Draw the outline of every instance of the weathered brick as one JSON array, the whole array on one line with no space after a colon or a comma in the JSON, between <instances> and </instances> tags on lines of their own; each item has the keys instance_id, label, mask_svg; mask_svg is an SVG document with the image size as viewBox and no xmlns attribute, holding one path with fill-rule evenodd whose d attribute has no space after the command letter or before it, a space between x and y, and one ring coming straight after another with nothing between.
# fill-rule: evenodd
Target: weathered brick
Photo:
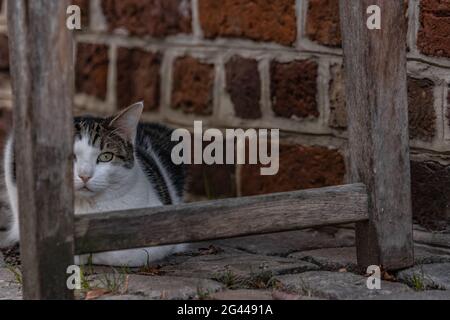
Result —
<instances>
[{"instance_id":1,"label":"weathered brick","mask_svg":"<svg viewBox=\"0 0 450 320\"><path fill-rule=\"evenodd\" d=\"M323 45L334 47L340 47L342 42L341 35L339 13L339 0L309 0L307 13L306 28L305 32L307 37L311 40Z\"/></svg>"},{"instance_id":2,"label":"weathered brick","mask_svg":"<svg viewBox=\"0 0 450 320\"><path fill-rule=\"evenodd\" d=\"M272 108L276 115L287 118L296 117L300 118L313 117L318 117L319 113L316 99L317 91L317 81L318 67L316 62L307 60L293 61L288 63L272 62L271 67L271 90Z\"/></svg>"},{"instance_id":3,"label":"weathered brick","mask_svg":"<svg viewBox=\"0 0 450 320\"><path fill-rule=\"evenodd\" d=\"M214 64L204 63L190 56L186 56L177 59L174 63L172 98L172 108L176 109L180 109L185 113L191 113L201 115L208 115L212 114L213 100L214 76Z\"/></svg>"},{"instance_id":4,"label":"weathered brick","mask_svg":"<svg viewBox=\"0 0 450 320\"><path fill-rule=\"evenodd\" d=\"M235 165L205 165L207 164L197 165L188 165L187 192L192 195L204 197L208 199L214 199L236 197Z\"/></svg>"},{"instance_id":5,"label":"weathered brick","mask_svg":"<svg viewBox=\"0 0 450 320\"><path fill-rule=\"evenodd\" d=\"M295 0L279 0L275 1L259 0L247 1L249 0L199 0L199 10L201 27L206 38L227 37L241 37L259 41L271 41L279 43L283 45L291 45L295 42L297 32L295 6Z\"/></svg>"},{"instance_id":6,"label":"weathered brick","mask_svg":"<svg viewBox=\"0 0 450 320\"><path fill-rule=\"evenodd\" d=\"M411 188L412 196L413 216L415 221L430 230L441 230L447 228L447 221L449 217L447 211L450 204L450 172L448 167L432 161L423 162L411 161Z\"/></svg>"},{"instance_id":7,"label":"weathered brick","mask_svg":"<svg viewBox=\"0 0 450 320\"><path fill-rule=\"evenodd\" d=\"M343 72L342 65L338 64L333 64L330 68L331 77L329 85L330 107L330 111L329 126L335 128L339 129L343 129L347 127L347 116L345 96L345 92Z\"/></svg>"},{"instance_id":8,"label":"weathered brick","mask_svg":"<svg viewBox=\"0 0 450 320\"><path fill-rule=\"evenodd\" d=\"M0 148L3 149L4 144L9 133L12 127L12 113L10 109L2 108L0 108Z\"/></svg>"},{"instance_id":9,"label":"weathered brick","mask_svg":"<svg viewBox=\"0 0 450 320\"><path fill-rule=\"evenodd\" d=\"M122 108L139 101L144 101L145 111L155 110L159 107L160 97L160 68L162 59L161 54L149 52L139 49L119 48L117 58L117 79L116 90L118 106Z\"/></svg>"},{"instance_id":10,"label":"weathered brick","mask_svg":"<svg viewBox=\"0 0 450 320\"><path fill-rule=\"evenodd\" d=\"M228 61L225 66L226 72L226 87L233 103L236 116L245 119L256 119L261 117L260 101L261 95L261 84L257 61L253 59L248 59L236 56Z\"/></svg>"},{"instance_id":11,"label":"weathered brick","mask_svg":"<svg viewBox=\"0 0 450 320\"><path fill-rule=\"evenodd\" d=\"M9 72L4 72L0 71L0 91L5 91L9 90L10 86L10 81L11 81Z\"/></svg>"},{"instance_id":12,"label":"weathered brick","mask_svg":"<svg viewBox=\"0 0 450 320\"><path fill-rule=\"evenodd\" d=\"M195 155L194 142L194 138L192 135L191 146L191 164L187 166L187 177L186 190L189 196L194 196L194 199L198 199L198 197L210 199L228 198L236 196L236 189L235 168L235 164L214 164L208 165L204 163L202 164L193 164ZM208 141L202 141L202 153L208 145L212 143ZM223 145L223 156L226 157L226 143L224 140Z\"/></svg>"},{"instance_id":13,"label":"weathered brick","mask_svg":"<svg viewBox=\"0 0 450 320\"><path fill-rule=\"evenodd\" d=\"M434 108L434 96L433 91L434 85L432 81L427 79L422 79L408 78L409 121L410 139L419 139L425 141L429 141L435 136L436 122L436 116ZM329 123L330 127L339 128L345 128L347 125L347 117L345 105L345 93L342 69L340 65L333 65L331 68L330 93L330 118Z\"/></svg>"},{"instance_id":14,"label":"weathered brick","mask_svg":"<svg viewBox=\"0 0 450 320\"><path fill-rule=\"evenodd\" d=\"M9 55L8 42L8 38L6 34L0 34L0 71L8 71L9 69Z\"/></svg>"},{"instance_id":15,"label":"weathered brick","mask_svg":"<svg viewBox=\"0 0 450 320\"><path fill-rule=\"evenodd\" d=\"M446 110L446 117L448 121L448 125L450 128L450 85L447 89L447 97L446 101L447 99Z\"/></svg>"},{"instance_id":16,"label":"weathered brick","mask_svg":"<svg viewBox=\"0 0 450 320\"><path fill-rule=\"evenodd\" d=\"M445 57L450 57L450 1L446 0L421 0L420 5L420 28L418 33L417 46L421 52L427 55Z\"/></svg>"},{"instance_id":17,"label":"weathered brick","mask_svg":"<svg viewBox=\"0 0 450 320\"><path fill-rule=\"evenodd\" d=\"M115 29L122 28L126 30L132 35L143 36L162 37L182 33L191 33L191 8L190 0L102 0L102 8L111 32Z\"/></svg>"},{"instance_id":18,"label":"weathered brick","mask_svg":"<svg viewBox=\"0 0 450 320\"><path fill-rule=\"evenodd\" d=\"M0 71L0 109L7 108L5 109L12 107L11 82L10 76L9 72L4 72Z\"/></svg>"},{"instance_id":19,"label":"weathered brick","mask_svg":"<svg viewBox=\"0 0 450 320\"><path fill-rule=\"evenodd\" d=\"M308 5L305 32L306 37L313 41L325 46L334 47L342 47L342 36L340 28L339 0L309 0ZM408 0L404 0L405 10L405 17L407 14Z\"/></svg>"},{"instance_id":20,"label":"weathered brick","mask_svg":"<svg viewBox=\"0 0 450 320\"><path fill-rule=\"evenodd\" d=\"M447 105L450 109L450 86L448 87L447 98Z\"/></svg>"},{"instance_id":21,"label":"weathered brick","mask_svg":"<svg viewBox=\"0 0 450 320\"><path fill-rule=\"evenodd\" d=\"M80 43L77 46L77 53L75 73L76 91L80 93L83 93L94 96L101 99L105 99L107 90L107 80L109 60L108 55L108 47L104 45Z\"/></svg>"},{"instance_id":22,"label":"weathered brick","mask_svg":"<svg viewBox=\"0 0 450 320\"><path fill-rule=\"evenodd\" d=\"M241 191L244 196L290 191L296 190L338 185L343 183L346 170L344 159L339 151L319 146L285 145L280 145L280 152L279 172L275 175L271 176L264 176L260 175L260 169L261 165L244 165L241 171L241 177L240 187Z\"/></svg>"},{"instance_id":23,"label":"weathered brick","mask_svg":"<svg viewBox=\"0 0 450 320\"><path fill-rule=\"evenodd\" d=\"M408 78L409 127L410 137L412 139L417 139L425 141L430 141L435 136L436 124L436 116L434 106L434 92L433 94L434 85L432 81L427 79L422 79Z\"/></svg>"},{"instance_id":24,"label":"weathered brick","mask_svg":"<svg viewBox=\"0 0 450 320\"><path fill-rule=\"evenodd\" d=\"M433 11L445 11L450 10L450 4L448 0L420 0L420 6L421 10Z\"/></svg>"}]
</instances>

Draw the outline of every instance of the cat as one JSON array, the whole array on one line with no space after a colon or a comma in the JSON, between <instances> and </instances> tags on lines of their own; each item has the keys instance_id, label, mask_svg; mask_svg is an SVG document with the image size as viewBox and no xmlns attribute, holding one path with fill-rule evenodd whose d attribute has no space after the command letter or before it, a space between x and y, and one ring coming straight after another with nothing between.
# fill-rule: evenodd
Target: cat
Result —
<instances>
[{"instance_id":1,"label":"cat","mask_svg":"<svg viewBox=\"0 0 450 320\"><path fill-rule=\"evenodd\" d=\"M171 130L163 125L138 123L143 110L143 103L135 103L111 118L79 117L74 118L74 155L73 161L74 183L74 214L84 214L182 203L185 177L185 168L181 165L175 165L171 160ZM171 254L185 250L186 244L112 251L74 257L76 264L86 264L88 261L97 265L140 267L150 262L159 260ZM7 140L4 155L4 169L7 194L11 211L11 225L7 237L8 244L18 243L19 237L17 191L15 183L15 164L13 154L13 136Z\"/></svg>"}]
</instances>

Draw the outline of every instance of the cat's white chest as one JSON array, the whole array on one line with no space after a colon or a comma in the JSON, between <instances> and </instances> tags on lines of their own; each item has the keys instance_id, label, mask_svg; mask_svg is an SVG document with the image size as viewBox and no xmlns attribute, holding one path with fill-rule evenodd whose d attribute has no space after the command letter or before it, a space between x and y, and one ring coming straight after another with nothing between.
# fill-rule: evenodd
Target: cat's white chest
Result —
<instances>
[{"instance_id":1,"label":"cat's white chest","mask_svg":"<svg viewBox=\"0 0 450 320\"><path fill-rule=\"evenodd\" d=\"M130 183L119 190L110 190L99 196L91 199L75 199L75 214L86 214L100 212L117 211L135 208L143 208L163 205L158 196L156 191L143 173L135 175L135 179L131 180Z\"/></svg>"},{"instance_id":2,"label":"cat's white chest","mask_svg":"<svg viewBox=\"0 0 450 320\"><path fill-rule=\"evenodd\" d=\"M158 206L162 205L157 193L144 174L138 174L134 182L129 184L128 188L118 191L109 193L95 199L95 201L75 201L75 214L88 214L98 212L103 212ZM181 243L181 245L131 249L98 253L91 255L83 255L74 257L76 264L86 264L90 258L92 263L102 265L140 267L151 261L155 261L161 259L170 254L182 251L187 247Z\"/></svg>"}]
</instances>

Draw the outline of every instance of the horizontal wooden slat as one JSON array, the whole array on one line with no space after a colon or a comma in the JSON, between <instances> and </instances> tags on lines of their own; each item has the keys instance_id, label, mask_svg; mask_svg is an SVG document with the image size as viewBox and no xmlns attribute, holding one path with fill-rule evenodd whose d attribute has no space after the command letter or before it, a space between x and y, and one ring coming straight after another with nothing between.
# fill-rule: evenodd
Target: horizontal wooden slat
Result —
<instances>
[{"instance_id":1,"label":"horizontal wooden slat","mask_svg":"<svg viewBox=\"0 0 450 320\"><path fill-rule=\"evenodd\" d=\"M437 247L450 248L450 232L448 231L438 232L434 232L428 231L420 227L415 225L413 233L414 237L414 241L417 243L424 244L431 246Z\"/></svg>"},{"instance_id":2,"label":"horizontal wooden slat","mask_svg":"<svg viewBox=\"0 0 450 320\"><path fill-rule=\"evenodd\" d=\"M85 253L170 244L228 238L258 234L271 233L321 226L363 221L368 219L366 187L362 184L340 186L259 196L238 198L141 209L136 209L118 212L99 213L76 216L75 223L76 253Z\"/></svg>"}]
</instances>

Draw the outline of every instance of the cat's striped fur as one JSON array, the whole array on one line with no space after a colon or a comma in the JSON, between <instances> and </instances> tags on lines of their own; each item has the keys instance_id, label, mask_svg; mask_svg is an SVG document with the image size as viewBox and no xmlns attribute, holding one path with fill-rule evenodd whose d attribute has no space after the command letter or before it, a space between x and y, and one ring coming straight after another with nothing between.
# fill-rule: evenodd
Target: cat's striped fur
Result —
<instances>
[{"instance_id":1,"label":"cat's striped fur","mask_svg":"<svg viewBox=\"0 0 450 320\"><path fill-rule=\"evenodd\" d=\"M74 121L75 129L75 139L81 139L83 135L87 135L89 144L95 146L104 151L112 151L116 156L113 161L127 168L133 168L136 157L142 166L148 178L157 190L162 204L167 205L178 203L183 196L185 177L184 166L176 165L171 161L171 151L174 145L171 139L172 130L163 125L155 123L138 123L135 145L126 140L119 134L107 126L113 118L81 117L76 117ZM170 185L173 185L174 191L170 192Z\"/></svg>"},{"instance_id":2,"label":"cat's striped fur","mask_svg":"<svg viewBox=\"0 0 450 320\"><path fill-rule=\"evenodd\" d=\"M75 214L84 214L153 206L176 204L182 201L185 176L184 167L173 163L171 159L172 142L170 128L157 124L138 123L143 107L141 102L126 109L114 118L78 117L74 119L74 170ZM144 265L149 261L158 260L171 253L177 252L183 249L184 245L177 245L100 253L92 255L92 262L96 264L138 266ZM13 156L13 139L11 136L6 145L4 165L6 186L12 215L12 225L9 231L8 240L9 244L19 241L19 235L17 211L17 192L15 184L15 164ZM87 255L75 258L78 263L84 263L89 259Z\"/></svg>"}]
</instances>

